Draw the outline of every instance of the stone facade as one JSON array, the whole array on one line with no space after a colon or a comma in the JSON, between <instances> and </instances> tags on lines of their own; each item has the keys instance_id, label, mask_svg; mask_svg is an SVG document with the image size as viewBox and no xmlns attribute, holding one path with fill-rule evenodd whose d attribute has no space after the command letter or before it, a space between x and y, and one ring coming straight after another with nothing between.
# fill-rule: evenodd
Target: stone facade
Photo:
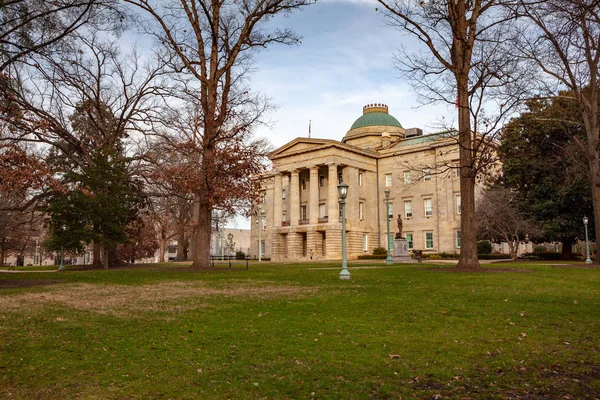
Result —
<instances>
[{"instance_id":1,"label":"stone facade","mask_svg":"<svg viewBox=\"0 0 600 400\"><path fill-rule=\"evenodd\" d=\"M269 154L274 168L261 178L260 206L263 211L263 222L259 223L257 213L252 217L251 256L258 253L258 226L262 227L263 256L274 260L341 259L341 221L337 185L342 181L349 185L346 207L347 249L349 260L365 253L370 255L375 247L387 247L386 203L385 190L389 188L390 222L390 233L392 237L397 229L397 216L401 213L403 221L403 236L408 239L409 248L432 252L458 253L460 249L460 198L459 179L457 175L458 147L452 131L423 136L419 129L405 130L396 119L388 114L387 105L376 104L363 107L363 116L359 118L341 141L311 138L297 138Z\"/></svg>"}]
</instances>

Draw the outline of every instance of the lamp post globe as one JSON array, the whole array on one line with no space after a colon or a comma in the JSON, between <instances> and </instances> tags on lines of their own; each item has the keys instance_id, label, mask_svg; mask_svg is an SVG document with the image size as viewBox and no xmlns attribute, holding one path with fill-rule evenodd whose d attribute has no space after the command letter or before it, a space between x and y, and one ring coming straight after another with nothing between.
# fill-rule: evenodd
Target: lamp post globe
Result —
<instances>
[{"instance_id":1,"label":"lamp post globe","mask_svg":"<svg viewBox=\"0 0 600 400\"><path fill-rule=\"evenodd\" d=\"M348 185L343 182L338 185L338 193L340 200L342 219L342 270L339 275L339 279L344 280L351 280L351 275L347 268L346 243L346 226L345 207L345 203L348 192Z\"/></svg>"},{"instance_id":2,"label":"lamp post globe","mask_svg":"<svg viewBox=\"0 0 600 400\"><path fill-rule=\"evenodd\" d=\"M583 216L583 221L585 229L586 249L586 259L585 263L587 264L591 264L592 262L591 258L590 257L589 245L588 232L588 223L589 221L587 216Z\"/></svg>"}]
</instances>

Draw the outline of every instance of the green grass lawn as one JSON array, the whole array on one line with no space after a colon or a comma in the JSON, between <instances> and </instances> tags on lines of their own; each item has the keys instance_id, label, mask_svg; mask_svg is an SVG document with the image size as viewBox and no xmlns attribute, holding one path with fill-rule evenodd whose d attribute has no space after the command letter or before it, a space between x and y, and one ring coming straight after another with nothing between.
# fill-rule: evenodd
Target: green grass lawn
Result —
<instances>
[{"instance_id":1,"label":"green grass lawn","mask_svg":"<svg viewBox=\"0 0 600 400\"><path fill-rule=\"evenodd\" d=\"M0 398L35 399L89 398L94 399L214 399L265 398L269 399L410 398L594 398L600 397L600 270L551 265L543 262L489 265L509 271L455 273L450 266L413 265L387 266L375 262L350 265L352 281L338 281L339 264L251 264L249 269L197 271L174 264L111 270L70 270L59 273L20 273L0 275Z\"/></svg>"}]
</instances>

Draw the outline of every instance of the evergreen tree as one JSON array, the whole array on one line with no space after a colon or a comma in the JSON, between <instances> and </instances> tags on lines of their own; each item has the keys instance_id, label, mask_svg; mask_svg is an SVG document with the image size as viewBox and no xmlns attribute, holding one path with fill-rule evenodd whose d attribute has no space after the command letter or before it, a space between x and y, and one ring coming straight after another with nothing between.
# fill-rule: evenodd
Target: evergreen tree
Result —
<instances>
[{"instance_id":1,"label":"evergreen tree","mask_svg":"<svg viewBox=\"0 0 600 400\"><path fill-rule=\"evenodd\" d=\"M578 118L578 111L573 103L558 97L550 99L535 99L528 102L528 110L513 120L505 127L499 152L503 165L503 182L505 186L518 192L519 205L528 217L536 221L545 233L543 239L550 241L559 241L563 243L563 253L570 253L572 245L577 238L581 239L584 234L582 218L587 215L593 225L593 207L589 176L584 149L580 144L585 134L580 126L569 122ZM590 232L595 232L592 224Z\"/></svg>"},{"instance_id":2,"label":"evergreen tree","mask_svg":"<svg viewBox=\"0 0 600 400\"><path fill-rule=\"evenodd\" d=\"M137 218L140 211L146 204L141 183L132 177L129 162L123 147L123 140L126 135L110 112L109 108L103 104L84 103L77 108L71 118L72 127L78 139L77 143L65 143L62 150L51 152L50 162L63 171L62 184L67 189L52 196L48 205L50 238L46 244L50 250L65 249L79 251L92 242L104 248L104 266L108 267L108 250L118 244L128 242L126 227Z\"/></svg>"}]
</instances>

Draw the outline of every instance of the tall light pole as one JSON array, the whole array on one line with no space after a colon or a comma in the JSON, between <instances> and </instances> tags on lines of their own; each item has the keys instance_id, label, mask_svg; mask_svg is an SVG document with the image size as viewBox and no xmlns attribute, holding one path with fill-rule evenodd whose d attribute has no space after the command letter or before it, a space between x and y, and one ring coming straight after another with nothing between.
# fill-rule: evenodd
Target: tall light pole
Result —
<instances>
[{"instance_id":1,"label":"tall light pole","mask_svg":"<svg viewBox=\"0 0 600 400\"><path fill-rule=\"evenodd\" d=\"M585 263L587 264L591 264L592 262L592 260L590 258L589 246L588 233L588 219L585 215L583 218L583 222L585 227L586 250L586 255L587 257Z\"/></svg>"},{"instance_id":2,"label":"tall light pole","mask_svg":"<svg viewBox=\"0 0 600 400\"><path fill-rule=\"evenodd\" d=\"M339 275L339 279L344 280L351 280L351 275L347 268L346 243L346 226L345 207L345 203L348 191L348 185L343 182L337 186L340 200L342 216L342 270Z\"/></svg>"},{"instance_id":3,"label":"tall light pole","mask_svg":"<svg viewBox=\"0 0 600 400\"><path fill-rule=\"evenodd\" d=\"M60 265L58 269L59 271L63 271L65 269L64 262L64 244L61 244L61 258ZM66 230L66 226L64 225L61 226L62 234L63 237L61 241L64 240L64 235Z\"/></svg>"},{"instance_id":4,"label":"tall light pole","mask_svg":"<svg viewBox=\"0 0 600 400\"><path fill-rule=\"evenodd\" d=\"M386 199L386 212L387 234L387 257L385 261L386 264L393 264L393 260L391 256L391 242L390 231L389 210L389 200L390 190L388 189L384 191Z\"/></svg>"},{"instance_id":5,"label":"tall light pole","mask_svg":"<svg viewBox=\"0 0 600 400\"><path fill-rule=\"evenodd\" d=\"M262 246L261 235L263 227L263 220L264 212L262 208L262 205L259 205L259 206L257 214L258 221L257 219L258 229L258 262L262 261Z\"/></svg>"}]
</instances>

